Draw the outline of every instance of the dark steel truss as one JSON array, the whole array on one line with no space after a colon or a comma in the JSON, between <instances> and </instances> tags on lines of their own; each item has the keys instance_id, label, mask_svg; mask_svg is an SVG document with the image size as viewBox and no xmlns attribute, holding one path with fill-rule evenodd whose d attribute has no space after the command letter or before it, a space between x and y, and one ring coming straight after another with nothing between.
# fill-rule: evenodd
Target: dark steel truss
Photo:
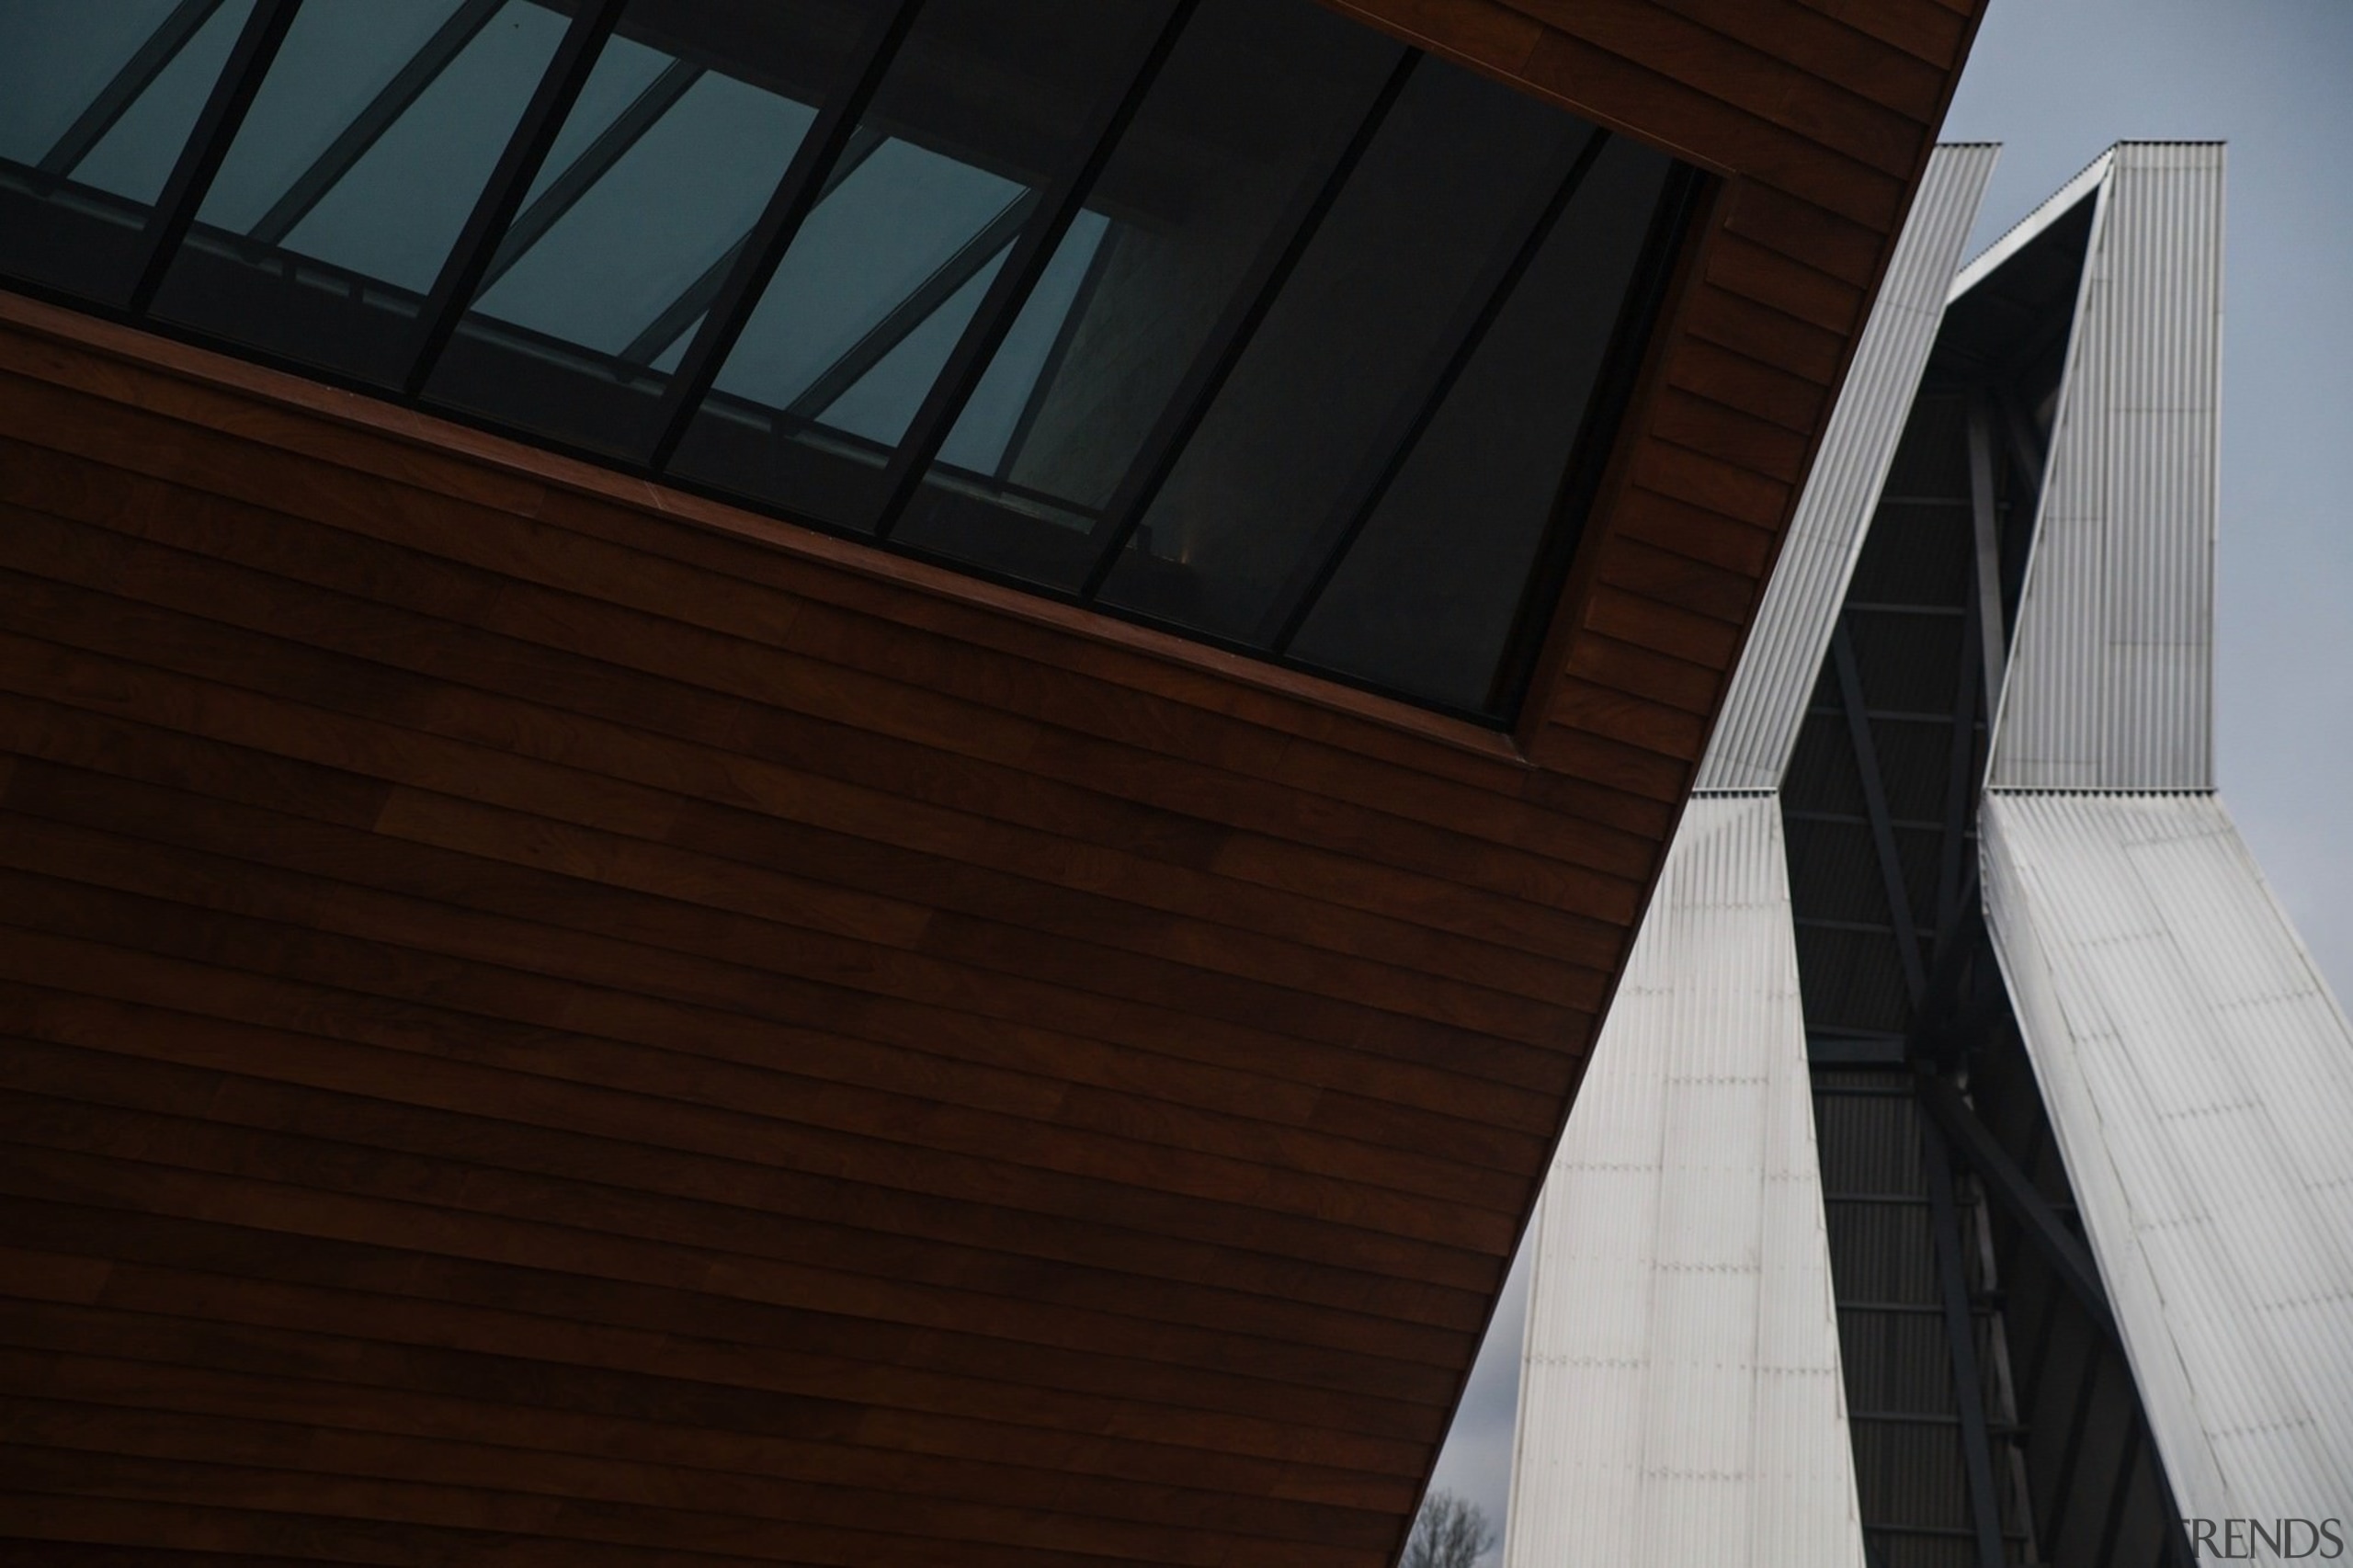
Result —
<instances>
[{"instance_id":1,"label":"dark steel truss","mask_svg":"<svg viewBox=\"0 0 2353 1568\"><path fill-rule=\"evenodd\" d=\"M2018 344L1970 337L1940 344L1845 607L1783 797L1834 1263L1867 1540L1877 1562L1989 1568L2035 1562L2102 1568L2187 1565L2189 1552L2099 1276L2081 1229L1984 921L1977 871L1976 806L2040 477L2042 437L2024 411L2065 334L2037 317ZM1933 1466L1904 1432L1951 1435ZM1947 1392L1931 1393L1935 1358Z\"/></svg>"}]
</instances>

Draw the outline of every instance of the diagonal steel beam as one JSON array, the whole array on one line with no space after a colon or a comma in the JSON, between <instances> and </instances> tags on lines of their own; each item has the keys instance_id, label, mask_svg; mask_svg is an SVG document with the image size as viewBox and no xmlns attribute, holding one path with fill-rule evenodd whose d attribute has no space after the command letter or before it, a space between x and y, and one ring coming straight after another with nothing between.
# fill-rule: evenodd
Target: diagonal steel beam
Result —
<instances>
[{"instance_id":1,"label":"diagonal steel beam","mask_svg":"<svg viewBox=\"0 0 2353 1568\"><path fill-rule=\"evenodd\" d=\"M1983 1384L1961 1242L1950 1154L1933 1119L1922 1122L1940 1301L1951 1361L1957 1410L1960 1423L1972 1528L1978 1568L2005 1568L2005 1552Z\"/></svg>"},{"instance_id":2,"label":"diagonal steel beam","mask_svg":"<svg viewBox=\"0 0 2353 1568\"><path fill-rule=\"evenodd\" d=\"M248 232L248 238L267 245L277 246L351 170L472 42L505 4L506 0L465 0L290 186Z\"/></svg>"},{"instance_id":3,"label":"diagonal steel beam","mask_svg":"<svg viewBox=\"0 0 2353 1568\"><path fill-rule=\"evenodd\" d=\"M1966 423L1974 552L1973 596L1979 630L1977 637L1989 712L1997 710L2007 644L2000 588L2002 551L1993 478L1993 439L1989 409L1984 395L1969 400Z\"/></svg>"},{"instance_id":4,"label":"diagonal steel beam","mask_svg":"<svg viewBox=\"0 0 2353 1568\"><path fill-rule=\"evenodd\" d=\"M1970 1165L1985 1187L2019 1225L2020 1230L2110 1345L2121 1348L2121 1341L2093 1258L1988 1128L1977 1117L1950 1082L1923 1074L1917 1086L1921 1103L1949 1146Z\"/></svg>"},{"instance_id":5,"label":"diagonal steel beam","mask_svg":"<svg viewBox=\"0 0 2353 1568\"><path fill-rule=\"evenodd\" d=\"M2061 1455L2060 1465L2050 1494L2052 1501L2043 1519L2048 1546L2054 1549L2064 1538L2064 1526L2078 1491L2075 1480L2087 1445L2083 1440L2089 1424L2100 1376L2109 1358L2096 1350L2081 1358L2075 1391L2064 1433L2056 1451Z\"/></svg>"},{"instance_id":6,"label":"diagonal steel beam","mask_svg":"<svg viewBox=\"0 0 2353 1568\"><path fill-rule=\"evenodd\" d=\"M1881 878L1910 997L1916 1011L1926 998L1927 983L1911 904L1903 873L1860 680L1845 615L1841 616L1832 634L1832 654L1853 756L1859 775Z\"/></svg>"},{"instance_id":7,"label":"diagonal steel beam","mask_svg":"<svg viewBox=\"0 0 2353 1568\"><path fill-rule=\"evenodd\" d=\"M2089 1562L2088 1568L2112 1568L2134 1472L2139 1464L2144 1437L2143 1425L2135 1420L2130 1426L2110 1490L2108 1507L2105 1514L2097 1553Z\"/></svg>"},{"instance_id":8,"label":"diagonal steel beam","mask_svg":"<svg viewBox=\"0 0 2353 1568\"><path fill-rule=\"evenodd\" d=\"M1977 783L1973 766L1978 712L1981 626L1977 617L1964 617L1962 623L1962 650L1957 671L1948 761L1946 812L1939 861L1937 913L1938 924L1934 949L1938 968L1945 967L1949 948L1960 929L1967 832ZM1983 571L1972 571L1970 593L1982 594Z\"/></svg>"}]
</instances>

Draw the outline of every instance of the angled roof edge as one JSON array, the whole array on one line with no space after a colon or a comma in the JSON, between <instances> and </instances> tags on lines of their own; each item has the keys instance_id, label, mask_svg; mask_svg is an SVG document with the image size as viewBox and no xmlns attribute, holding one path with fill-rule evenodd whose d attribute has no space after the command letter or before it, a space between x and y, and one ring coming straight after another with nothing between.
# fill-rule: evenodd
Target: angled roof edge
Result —
<instances>
[{"instance_id":1,"label":"angled roof edge","mask_svg":"<svg viewBox=\"0 0 2353 1568\"><path fill-rule=\"evenodd\" d=\"M1987 787L2200 791L2212 789L2212 556L2218 520L2223 186L2222 145L2213 142L2119 142L2099 161L2098 202L2080 279L2024 584L1988 741Z\"/></svg>"},{"instance_id":2,"label":"angled roof edge","mask_svg":"<svg viewBox=\"0 0 2353 1568\"><path fill-rule=\"evenodd\" d=\"M1948 302L1959 299L2068 213L2107 179L2114 165L2118 150L2124 142L2112 145L1961 268L1953 278L1947 298Z\"/></svg>"},{"instance_id":3,"label":"angled roof edge","mask_svg":"<svg viewBox=\"0 0 2353 1568\"><path fill-rule=\"evenodd\" d=\"M1702 791L1773 789L1784 772L1847 586L1938 335L1952 275L2000 150L1997 143L1952 143L1936 147L1847 372L1697 778Z\"/></svg>"}]
</instances>

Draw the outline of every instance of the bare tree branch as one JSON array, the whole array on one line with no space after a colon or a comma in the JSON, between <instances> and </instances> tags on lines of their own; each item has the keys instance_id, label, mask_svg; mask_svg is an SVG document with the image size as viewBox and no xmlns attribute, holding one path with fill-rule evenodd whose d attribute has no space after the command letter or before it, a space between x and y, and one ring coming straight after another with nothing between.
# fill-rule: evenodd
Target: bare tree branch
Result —
<instances>
[{"instance_id":1,"label":"bare tree branch","mask_svg":"<svg viewBox=\"0 0 2353 1568\"><path fill-rule=\"evenodd\" d=\"M1427 1495L1410 1535L1399 1568L1474 1568L1500 1542L1497 1528L1482 1507L1450 1492L1439 1489Z\"/></svg>"}]
</instances>

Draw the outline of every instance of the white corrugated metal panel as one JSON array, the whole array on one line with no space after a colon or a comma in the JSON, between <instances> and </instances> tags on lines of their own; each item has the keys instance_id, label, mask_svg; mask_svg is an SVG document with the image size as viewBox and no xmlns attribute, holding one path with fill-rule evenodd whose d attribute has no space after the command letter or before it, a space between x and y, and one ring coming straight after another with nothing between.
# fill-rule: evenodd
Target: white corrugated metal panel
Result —
<instances>
[{"instance_id":1,"label":"white corrugated metal panel","mask_svg":"<svg viewBox=\"0 0 2353 1568\"><path fill-rule=\"evenodd\" d=\"M1991 780L1999 787L2181 790L2211 788L2211 578L2218 481L2223 148L2211 143L2124 143L2113 150L2093 233L2003 703Z\"/></svg>"},{"instance_id":2,"label":"white corrugated metal panel","mask_svg":"<svg viewBox=\"0 0 2353 1568\"><path fill-rule=\"evenodd\" d=\"M1788 762L1843 597L1941 320L1947 290L2000 148L1991 144L1950 144L1936 148L1846 380L1700 769L1699 789L1760 789L1777 787Z\"/></svg>"},{"instance_id":3,"label":"white corrugated metal panel","mask_svg":"<svg viewBox=\"0 0 2353 1568\"><path fill-rule=\"evenodd\" d=\"M2182 1512L2204 1517L2341 1517L2353 1501L2353 1035L2219 801L2210 794L1995 793L1984 804L1988 918L2064 1162Z\"/></svg>"},{"instance_id":4,"label":"white corrugated metal panel","mask_svg":"<svg viewBox=\"0 0 2353 1568\"><path fill-rule=\"evenodd\" d=\"M1509 1568L1556 1568L1563 1562L1638 1563L1647 1568L1860 1568L1864 1561L1839 1359L1778 800L1764 792L1691 801L1588 1071L1540 1206L1506 1557Z\"/></svg>"}]
</instances>

